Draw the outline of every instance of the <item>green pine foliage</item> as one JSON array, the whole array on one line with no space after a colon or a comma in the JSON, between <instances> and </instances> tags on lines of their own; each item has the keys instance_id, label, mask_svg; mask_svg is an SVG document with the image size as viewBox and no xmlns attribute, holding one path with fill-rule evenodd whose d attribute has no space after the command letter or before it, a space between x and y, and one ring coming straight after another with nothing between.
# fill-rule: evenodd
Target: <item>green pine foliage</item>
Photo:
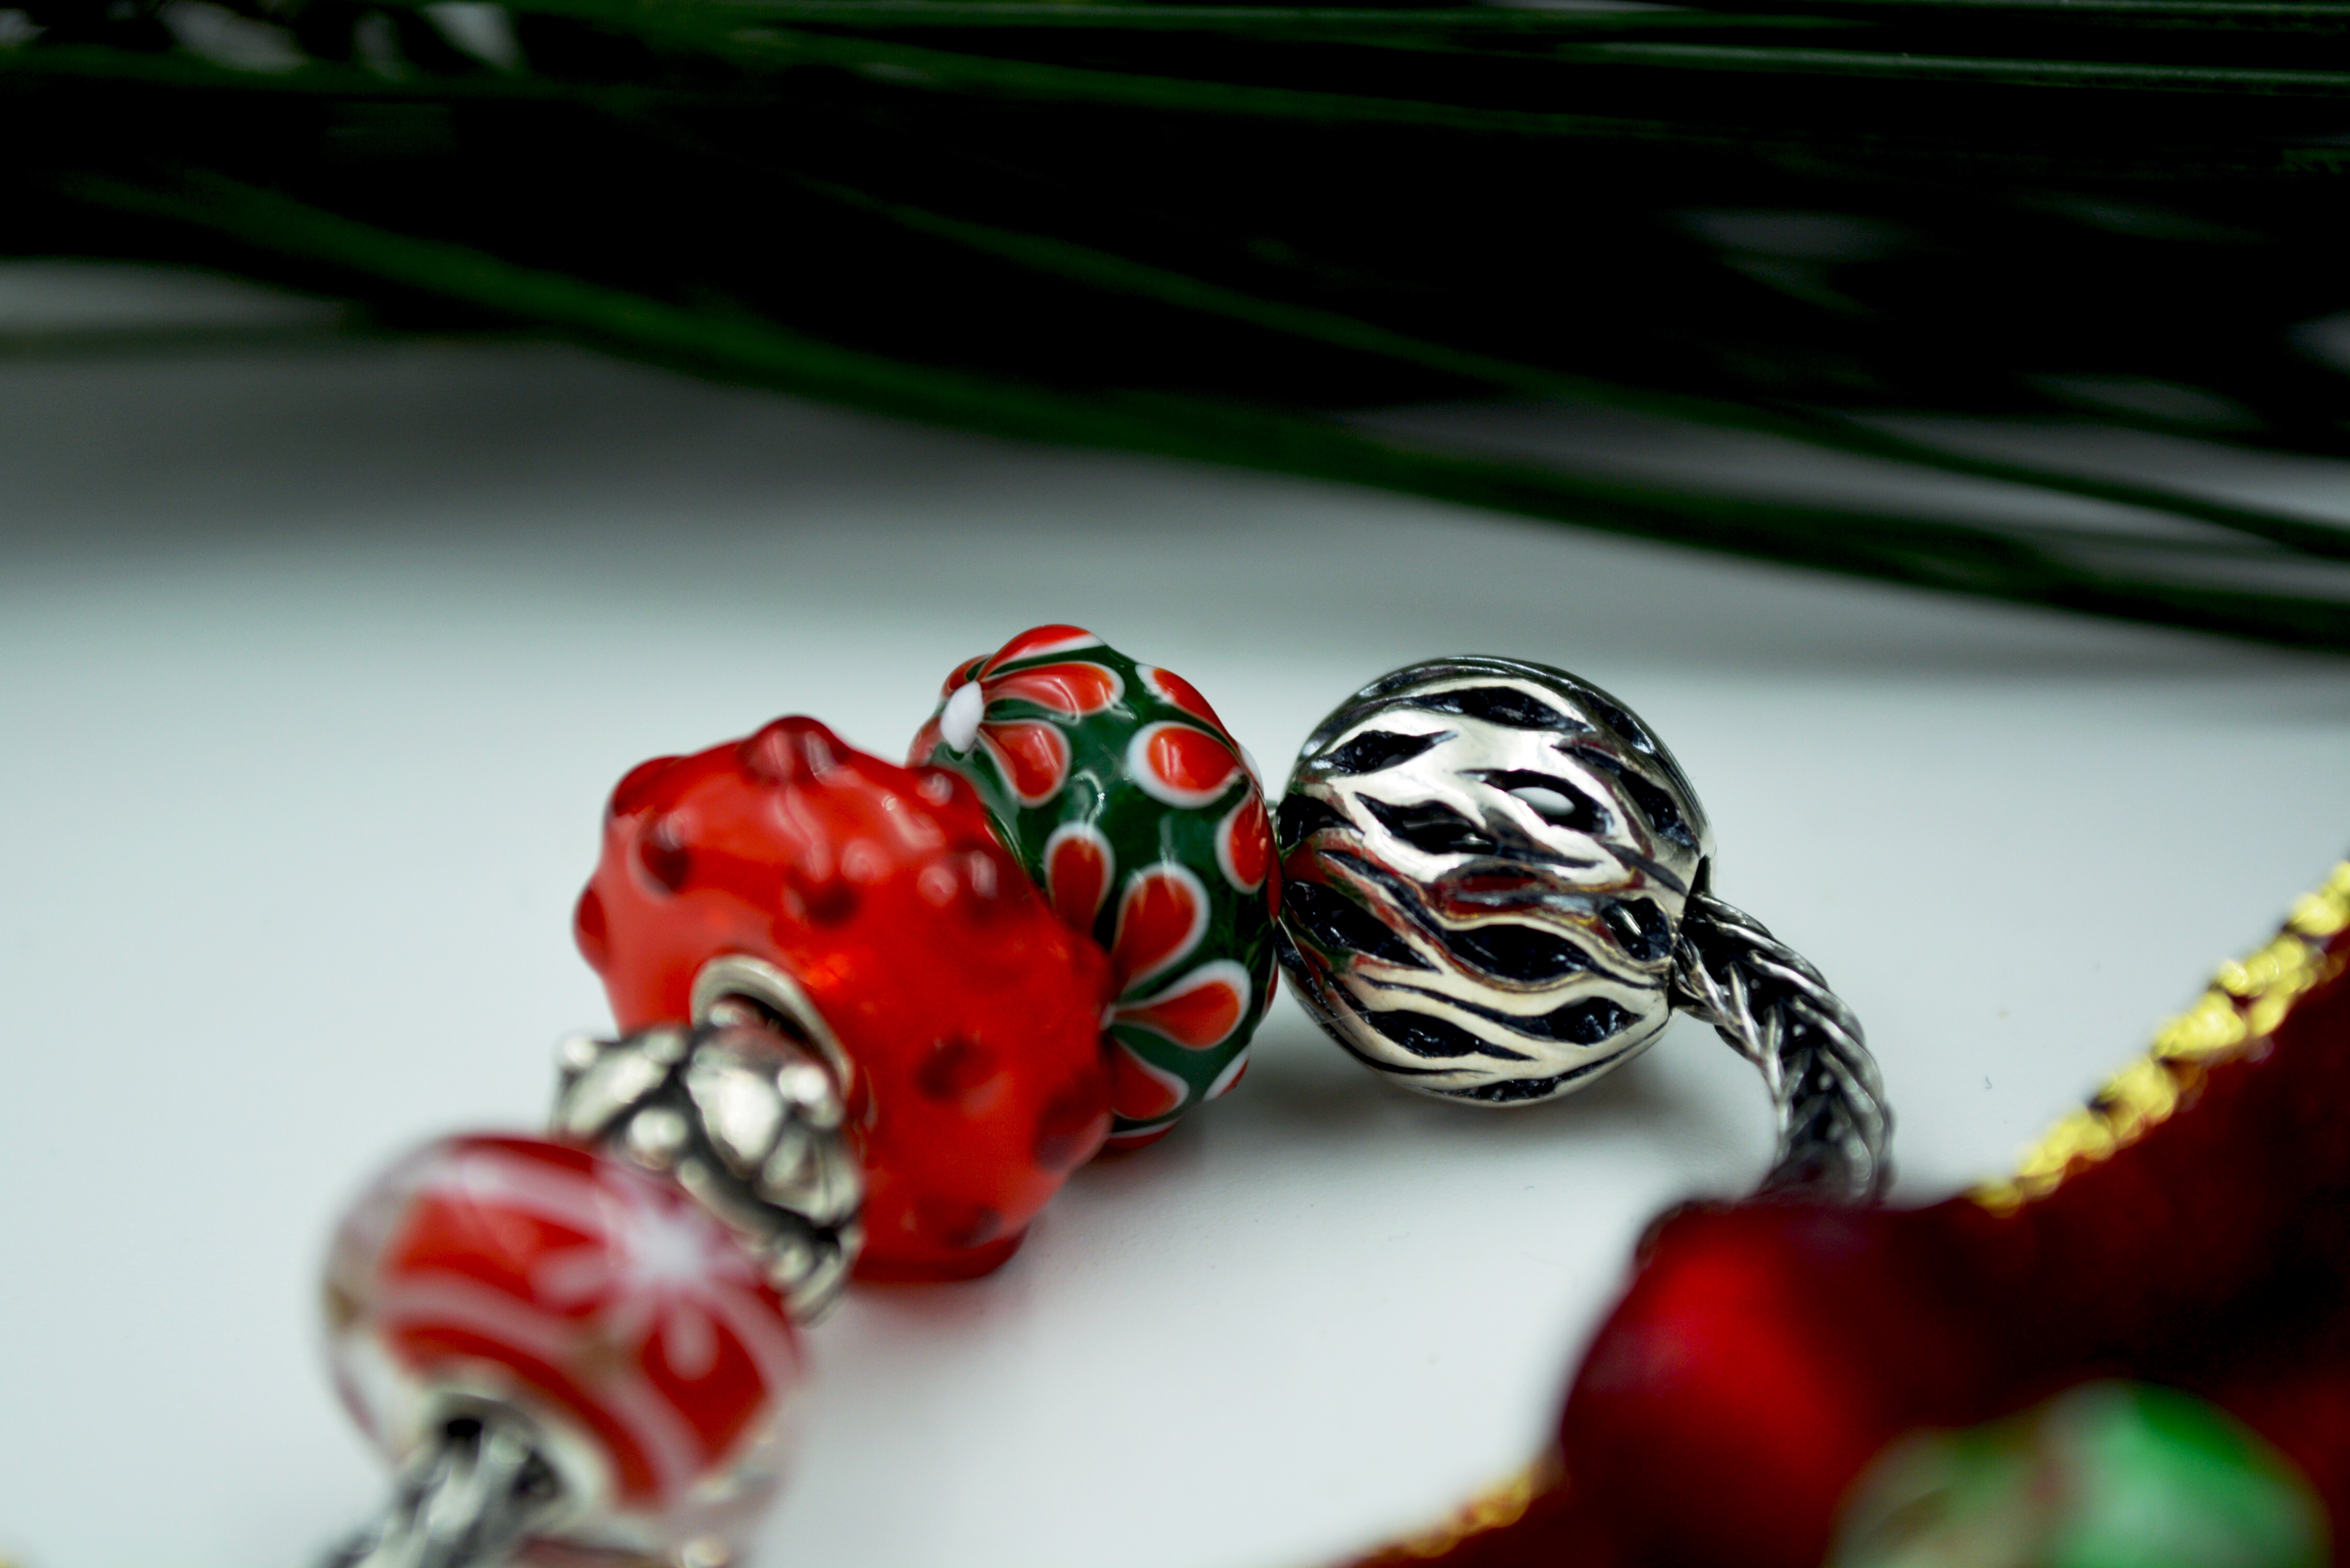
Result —
<instances>
[{"instance_id":1,"label":"green pine foliage","mask_svg":"<svg viewBox=\"0 0 2350 1568\"><path fill-rule=\"evenodd\" d=\"M2079 417L2271 453L2350 456L2350 5L2332 0L1533 0L1510 5L1129 4L1118 0L32 0L0 14L0 124L12 149L0 252L151 258L223 268L357 300L381 331L547 330L691 370L977 430L1214 461L1371 485L1756 557L2318 649L2350 649L2350 526L2302 509L1950 435L1972 421ZM1974 516L1864 493L1808 497L1449 439L1372 410L1491 402L1623 414L2009 484L2009 503Z\"/></svg>"}]
</instances>

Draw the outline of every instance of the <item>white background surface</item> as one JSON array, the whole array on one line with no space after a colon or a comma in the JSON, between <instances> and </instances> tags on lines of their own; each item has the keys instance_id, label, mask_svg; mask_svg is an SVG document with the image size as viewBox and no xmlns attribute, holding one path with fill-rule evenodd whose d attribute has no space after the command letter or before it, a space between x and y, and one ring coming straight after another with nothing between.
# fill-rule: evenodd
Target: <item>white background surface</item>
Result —
<instances>
[{"instance_id":1,"label":"white background surface","mask_svg":"<svg viewBox=\"0 0 2350 1568\"><path fill-rule=\"evenodd\" d=\"M1617 691L1669 738L1716 821L1720 887L1813 956L1868 1022L1898 1111L1902 1199L1925 1201L1993 1170L2274 920L2350 841L2350 686L2342 663L1762 568L1328 486L951 436L674 379L556 348L369 347L0 364L0 1550L33 1568L255 1568L302 1564L376 1502L382 1477L328 1396L313 1336L313 1271L338 1205L393 1153L444 1129L530 1126L544 1112L555 1036L607 1016L567 930L606 791L630 763L809 711L868 749L899 755L949 666L1034 622L1072 619L1192 679L1276 774L1315 719L1375 673L1439 651L1502 651L1564 664ZM1508 1116L1408 1100L1345 1062L1283 1001L1242 1089L1142 1156L1080 1173L1003 1272L977 1284L863 1292L819 1331L804 1459L764 1561L838 1568L1269 1568L1315 1563L1423 1521L1530 1455L1643 1219L1670 1199L1751 1184L1770 1143L1760 1084L1697 1025L1575 1100Z\"/></svg>"}]
</instances>

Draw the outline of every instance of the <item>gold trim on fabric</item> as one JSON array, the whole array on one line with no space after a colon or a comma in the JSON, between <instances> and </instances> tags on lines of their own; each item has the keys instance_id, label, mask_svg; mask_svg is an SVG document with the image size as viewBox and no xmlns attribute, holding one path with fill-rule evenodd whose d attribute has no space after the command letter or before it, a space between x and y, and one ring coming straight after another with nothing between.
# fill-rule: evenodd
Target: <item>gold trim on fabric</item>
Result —
<instances>
[{"instance_id":1,"label":"gold trim on fabric","mask_svg":"<svg viewBox=\"0 0 2350 1568\"><path fill-rule=\"evenodd\" d=\"M1979 1186L1968 1196L1994 1213L2008 1213L2055 1189L2071 1173L2110 1158L2191 1100L2207 1068L2220 1062L2257 1057L2299 997L2337 971L2341 961L2325 960L2324 941L2350 927L2350 860L2336 864L2320 888L2296 900L2284 929L2275 939L2248 957L2221 965L2210 987L2191 1008L2162 1025L2147 1053L2128 1064L2081 1108L2065 1116L2026 1152L2012 1177Z\"/></svg>"},{"instance_id":2,"label":"gold trim on fabric","mask_svg":"<svg viewBox=\"0 0 2350 1568\"><path fill-rule=\"evenodd\" d=\"M1469 1500L1436 1525L1409 1536L1389 1542L1356 1562L1352 1568L1378 1568L1441 1557L1471 1537L1518 1522L1537 1498L1565 1480L1562 1458L1554 1446L1523 1469Z\"/></svg>"}]
</instances>

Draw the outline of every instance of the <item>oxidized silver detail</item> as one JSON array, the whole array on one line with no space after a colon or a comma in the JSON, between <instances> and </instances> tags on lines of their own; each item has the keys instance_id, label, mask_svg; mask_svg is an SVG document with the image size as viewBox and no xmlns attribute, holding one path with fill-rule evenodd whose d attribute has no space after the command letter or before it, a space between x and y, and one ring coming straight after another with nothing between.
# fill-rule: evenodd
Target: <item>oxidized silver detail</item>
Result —
<instances>
[{"instance_id":1,"label":"oxidized silver detail","mask_svg":"<svg viewBox=\"0 0 2350 1568\"><path fill-rule=\"evenodd\" d=\"M1534 1103L1581 1088L1648 1045L1669 1020L1673 945L1684 903L1711 846L1704 815L1671 755L1612 697L1559 670L1506 659L1465 658L1428 662L1382 677L1335 712L1306 741L1278 813L1276 832L1284 866L1282 958L1303 1001L1342 1047L1417 1091L1491 1106Z\"/></svg>"},{"instance_id":2,"label":"oxidized silver detail","mask_svg":"<svg viewBox=\"0 0 2350 1568\"><path fill-rule=\"evenodd\" d=\"M846 1106L831 1067L753 1007L726 999L712 1000L712 1018L691 1025L660 1025L613 1041L574 1036L558 1049L562 1075L551 1124L557 1136L599 1143L644 1168L669 1175L753 1247L796 1319L819 1321L841 1293L863 1240L858 1217L865 1193L861 1168L843 1133Z\"/></svg>"},{"instance_id":3,"label":"oxidized silver detail","mask_svg":"<svg viewBox=\"0 0 2350 1568\"><path fill-rule=\"evenodd\" d=\"M1670 753L1621 702L1573 675L1530 661L1467 656L1422 663L1381 677L1329 716L1306 741L1276 816L1276 839L1284 867L1280 954L1303 1005L1343 1048L1403 1087L1494 1106L1536 1103L1581 1089L1654 1042L1677 1005L1700 1015L1763 1072L1780 1115L1780 1151L1764 1188L1869 1200L1889 1181L1890 1115L1857 1022L1811 966L1707 890L1713 846L1703 809Z\"/></svg>"},{"instance_id":4,"label":"oxidized silver detail","mask_svg":"<svg viewBox=\"0 0 2350 1568\"><path fill-rule=\"evenodd\" d=\"M391 1500L377 1518L328 1556L321 1568L492 1568L508 1562L515 1548L570 1511L574 1500L536 1423L512 1407L495 1400L466 1400L436 1417L434 1430L400 1468Z\"/></svg>"}]
</instances>

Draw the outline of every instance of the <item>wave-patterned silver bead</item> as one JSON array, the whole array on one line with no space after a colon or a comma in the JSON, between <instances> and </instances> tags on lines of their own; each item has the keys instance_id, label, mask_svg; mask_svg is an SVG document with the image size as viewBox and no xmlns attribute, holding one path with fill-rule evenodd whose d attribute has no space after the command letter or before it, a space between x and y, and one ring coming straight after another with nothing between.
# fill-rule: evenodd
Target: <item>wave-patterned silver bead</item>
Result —
<instances>
[{"instance_id":1,"label":"wave-patterned silver bead","mask_svg":"<svg viewBox=\"0 0 2350 1568\"><path fill-rule=\"evenodd\" d=\"M1280 954L1302 1004L1343 1048L1404 1087L1455 1100L1502 1106L1545 1101L1583 1087L1652 1043L1677 1007L1701 1017L1762 1072L1779 1116L1778 1150L1762 1190L1865 1202L1881 1197L1890 1179L1891 1114L1857 1019L1807 961L1709 889L1713 847L1704 811L1671 753L1624 704L1576 676L1527 660L1466 656L1421 663L1381 677L1332 713L1306 741L1275 818L1284 876Z\"/></svg>"},{"instance_id":2,"label":"wave-patterned silver bead","mask_svg":"<svg viewBox=\"0 0 2350 1568\"><path fill-rule=\"evenodd\" d=\"M1662 1030L1671 1012L1672 953L1684 904L1711 846L1706 819L1676 762L1643 725L1608 694L1565 672L1520 660L1461 657L1417 665L1374 681L1326 719L1305 742L1278 813L1276 834L1284 867L1283 959L1300 997L1342 1047L1409 1088L1475 1104L1520 1105L1569 1094L1634 1055Z\"/></svg>"}]
</instances>

